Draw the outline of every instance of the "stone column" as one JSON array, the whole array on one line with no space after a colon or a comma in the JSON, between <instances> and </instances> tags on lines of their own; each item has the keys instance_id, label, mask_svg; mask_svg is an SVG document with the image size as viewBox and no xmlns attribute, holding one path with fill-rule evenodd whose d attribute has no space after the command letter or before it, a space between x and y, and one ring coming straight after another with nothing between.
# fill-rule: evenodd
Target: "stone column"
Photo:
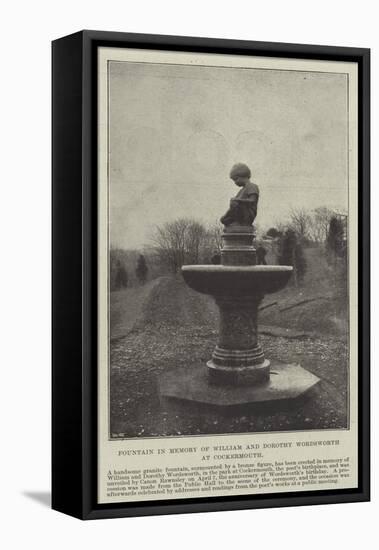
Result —
<instances>
[{"instance_id":1,"label":"stone column","mask_svg":"<svg viewBox=\"0 0 379 550\"><path fill-rule=\"evenodd\" d=\"M259 294L244 296L234 295L214 296L220 312L219 340L211 359L207 364L210 378L214 383L247 384L257 384L268 380L270 373L270 362L265 359L263 351L258 342L257 321L259 303L263 297Z\"/></svg>"},{"instance_id":2,"label":"stone column","mask_svg":"<svg viewBox=\"0 0 379 550\"><path fill-rule=\"evenodd\" d=\"M233 226L225 229L222 238L223 245L221 251L221 261L222 265L240 266L247 265L256 265L256 251L254 245L254 241L255 237L253 227Z\"/></svg>"}]
</instances>

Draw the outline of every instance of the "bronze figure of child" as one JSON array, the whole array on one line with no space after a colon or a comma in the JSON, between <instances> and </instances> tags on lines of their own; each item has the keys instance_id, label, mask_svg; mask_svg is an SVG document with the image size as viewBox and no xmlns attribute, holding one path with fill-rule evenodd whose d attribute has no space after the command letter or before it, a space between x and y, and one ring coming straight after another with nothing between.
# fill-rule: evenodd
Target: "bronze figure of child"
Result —
<instances>
[{"instance_id":1,"label":"bronze figure of child","mask_svg":"<svg viewBox=\"0 0 379 550\"><path fill-rule=\"evenodd\" d=\"M231 199L229 209L220 220L225 227L225 229L230 226L251 226L256 218L259 195L259 189L257 185L250 181L251 172L248 166L242 163L238 163L233 166L230 172L230 177L237 186L241 188L235 197Z\"/></svg>"}]
</instances>

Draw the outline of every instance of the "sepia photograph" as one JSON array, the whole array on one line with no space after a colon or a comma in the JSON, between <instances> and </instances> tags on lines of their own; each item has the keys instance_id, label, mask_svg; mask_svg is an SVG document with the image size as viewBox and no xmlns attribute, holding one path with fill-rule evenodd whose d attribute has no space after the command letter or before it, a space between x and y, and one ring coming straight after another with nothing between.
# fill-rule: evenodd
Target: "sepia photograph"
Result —
<instances>
[{"instance_id":1,"label":"sepia photograph","mask_svg":"<svg viewBox=\"0 0 379 550\"><path fill-rule=\"evenodd\" d=\"M116 439L349 429L350 409L349 209L352 196L349 151L349 74L327 62L324 70L303 62L301 68L263 67L259 65L233 66L200 62L156 62L111 60L107 60L107 232L107 294L109 439Z\"/></svg>"}]
</instances>

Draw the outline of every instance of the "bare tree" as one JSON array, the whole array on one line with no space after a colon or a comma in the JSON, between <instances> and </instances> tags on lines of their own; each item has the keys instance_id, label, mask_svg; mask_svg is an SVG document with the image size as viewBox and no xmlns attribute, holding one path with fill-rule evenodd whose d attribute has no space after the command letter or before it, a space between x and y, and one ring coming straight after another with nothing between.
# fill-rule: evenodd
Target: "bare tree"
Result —
<instances>
[{"instance_id":1,"label":"bare tree","mask_svg":"<svg viewBox=\"0 0 379 550\"><path fill-rule=\"evenodd\" d=\"M204 226L197 221L189 218L181 218L171 222L167 222L161 226L157 226L151 239L154 251L158 256L160 260L171 272L176 273L184 263L199 263L205 243L207 239L207 232Z\"/></svg>"},{"instance_id":2,"label":"bare tree","mask_svg":"<svg viewBox=\"0 0 379 550\"><path fill-rule=\"evenodd\" d=\"M185 235L185 259L188 263L199 264L202 254L202 250L206 241L207 237L207 232L205 227L200 223L194 220L188 220L187 219L188 223Z\"/></svg>"},{"instance_id":3,"label":"bare tree","mask_svg":"<svg viewBox=\"0 0 379 550\"><path fill-rule=\"evenodd\" d=\"M220 252L222 247L222 240L223 226L217 220L212 224L207 226L207 244L209 248L212 253Z\"/></svg>"},{"instance_id":4,"label":"bare tree","mask_svg":"<svg viewBox=\"0 0 379 550\"><path fill-rule=\"evenodd\" d=\"M312 223L312 219L308 211L302 208L297 208L299 209L292 208L290 212L290 226L295 232L300 240L306 240L310 238L310 231Z\"/></svg>"},{"instance_id":5,"label":"bare tree","mask_svg":"<svg viewBox=\"0 0 379 550\"><path fill-rule=\"evenodd\" d=\"M325 207L319 207L313 210L313 214L310 229L310 235L313 241L321 243L325 242L327 238L329 230L330 221L333 216L333 212L329 208Z\"/></svg>"}]
</instances>

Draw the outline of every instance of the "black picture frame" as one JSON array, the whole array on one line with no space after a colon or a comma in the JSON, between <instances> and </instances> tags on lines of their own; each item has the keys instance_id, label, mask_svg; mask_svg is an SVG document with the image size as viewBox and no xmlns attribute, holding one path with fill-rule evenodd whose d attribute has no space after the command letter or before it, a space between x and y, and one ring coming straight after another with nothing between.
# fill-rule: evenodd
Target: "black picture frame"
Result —
<instances>
[{"instance_id":1,"label":"black picture frame","mask_svg":"<svg viewBox=\"0 0 379 550\"><path fill-rule=\"evenodd\" d=\"M135 34L86 30L54 41L52 45L53 141L52 197L53 225L52 357L52 508L82 519L110 518L164 514L366 501L370 499L370 388L369 365L370 343L370 260L370 49L169 36ZM97 50L101 46L274 57L343 61L358 63L359 95L358 104L359 262L359 405L359 486L355 489L308 491L232 497L220 497L113 504L98 504L96 500L97 487L97 195Z\"/></svg>"}]
</instances>

